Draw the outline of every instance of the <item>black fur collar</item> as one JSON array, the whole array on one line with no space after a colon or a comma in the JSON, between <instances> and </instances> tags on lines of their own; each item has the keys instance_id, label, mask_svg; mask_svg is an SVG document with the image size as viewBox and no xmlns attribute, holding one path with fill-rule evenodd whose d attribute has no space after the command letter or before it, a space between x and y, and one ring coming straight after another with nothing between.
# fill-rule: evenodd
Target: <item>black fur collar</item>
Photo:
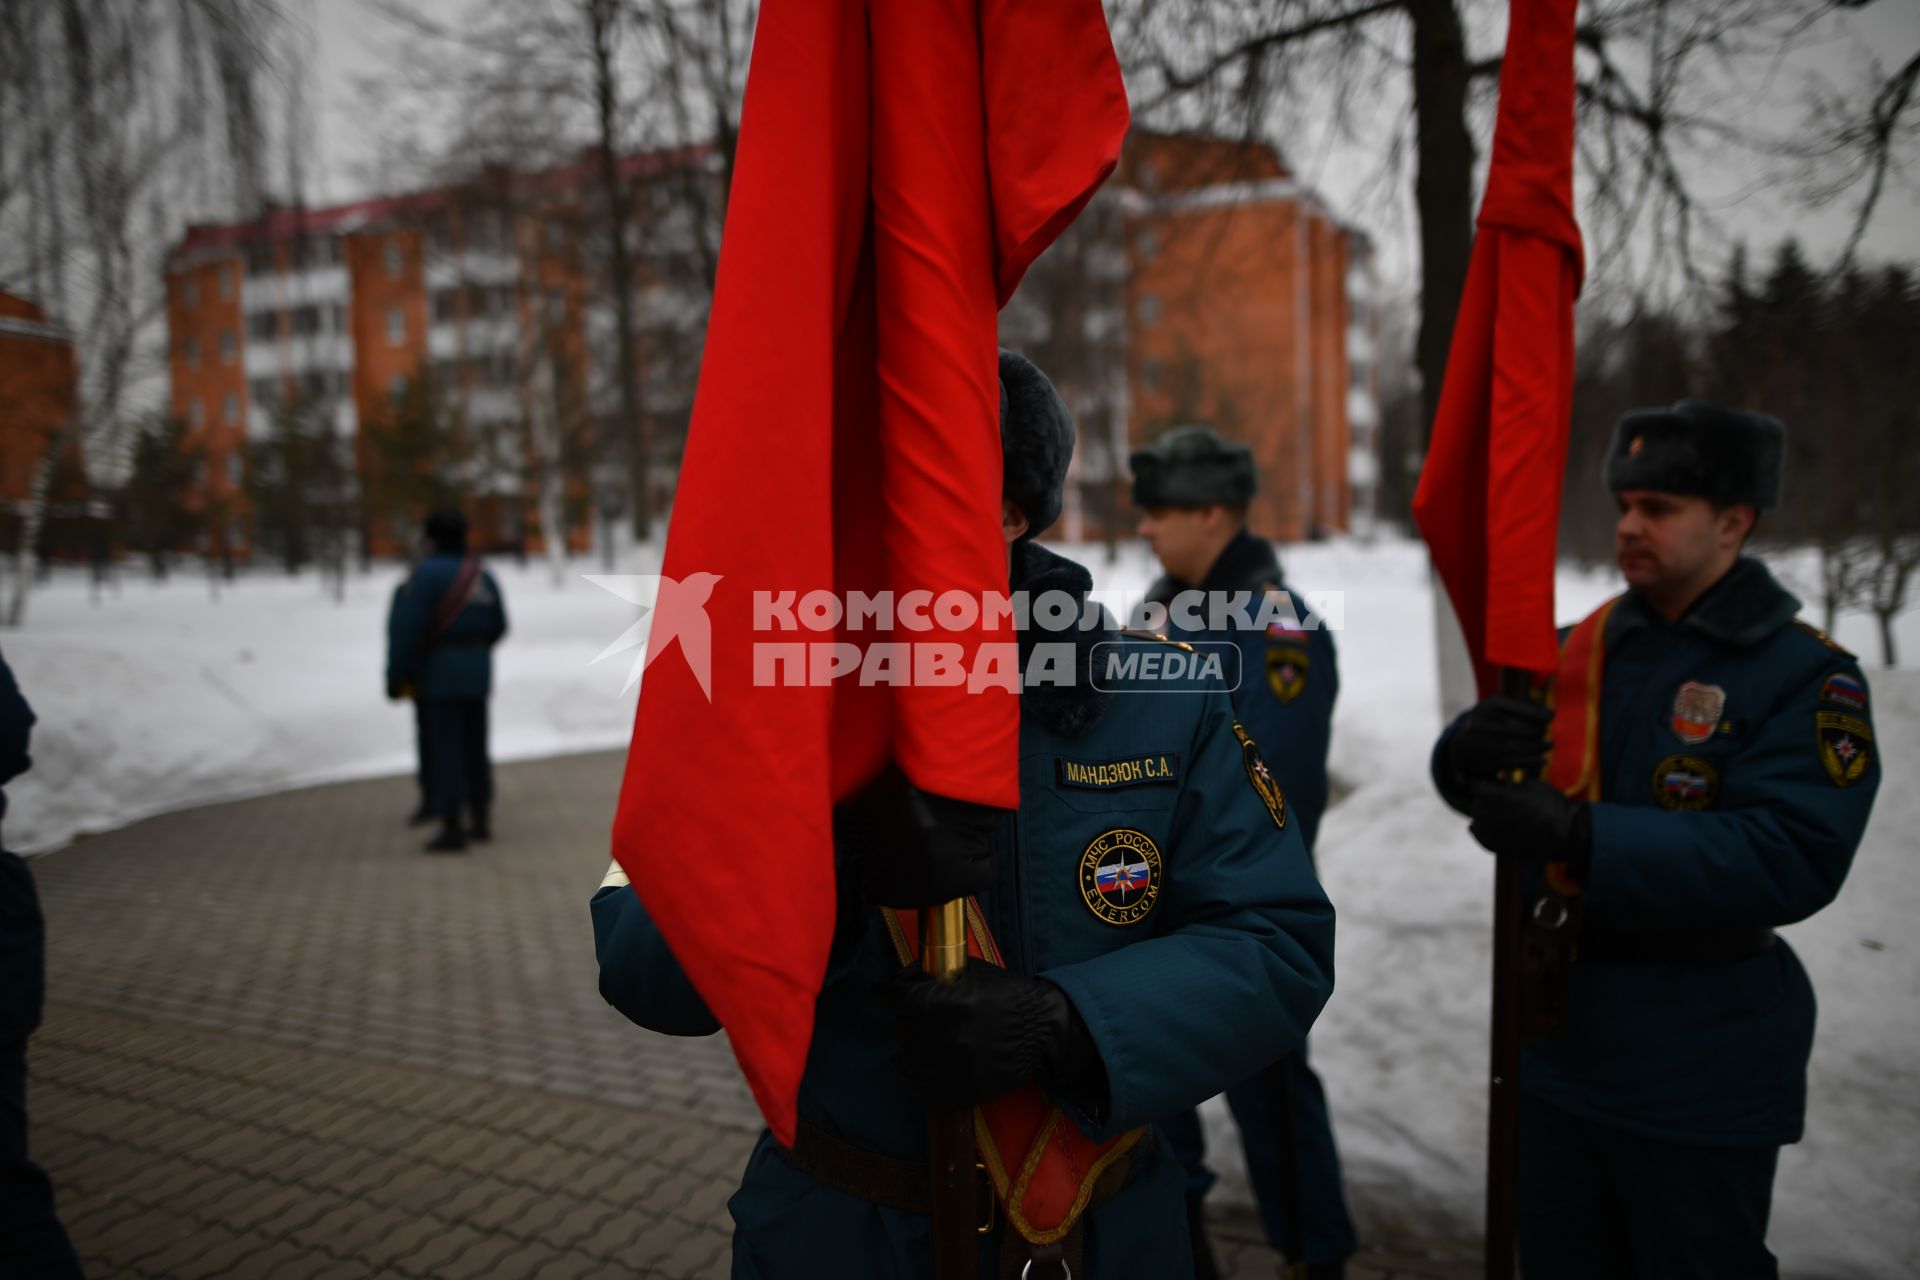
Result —
<instances>
[{"instance_id":1,"label":"black fur collar","mask_svg":"<svg viewBox=\"0 0 1920 1280\"><path fill-rule=\"evenodd\" d=\"M1036 601L1046 591L1064 591L1078 600L1082 619L1088 609L1101 611L1096 626L1059 632L1032 627L1022 630L1019 637L1020 670L1025 671L1034 644L1072 642L1077 648L1074 684L1022 685L1022 713L1036 715L1054 734L1070 738L1084 733L1098 721L1111 695L1092 684L1093 645L1116 638L1117 633L1102 607L1086 598L1093 585L1089 570L1029 539L1013 545L1010 587Z\"/></svg>"},{"instance_id":2,"label":"black fur collar","mask_svg":"<svg viewBox=\"0 0 1920 1280\"><path fill-rule=\"evenodd\" d=\"M1761 561L1743 555L1723 577L1705 591L1673 625L1674 629L1694 631L1712 640L1737 647L1752 646L1792 622L1802 603L1781 585ZM1625 610L1615 608L1620 621L1609 623L1608 641L1636 626L1663 627L1667 625L1636 591L1628 590L1622 603L1628 606Z\"/></svg>"}]
</instances>

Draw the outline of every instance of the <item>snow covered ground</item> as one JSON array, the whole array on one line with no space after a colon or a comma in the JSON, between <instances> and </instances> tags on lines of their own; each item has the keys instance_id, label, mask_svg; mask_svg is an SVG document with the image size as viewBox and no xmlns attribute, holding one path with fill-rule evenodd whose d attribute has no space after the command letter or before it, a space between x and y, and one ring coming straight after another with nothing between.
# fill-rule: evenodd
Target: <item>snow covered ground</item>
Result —
<instances>
[{"instance_id":1,"label":"snow covered ground","mask_svg":"<svg viewBox=\"0 0 1920 1280\"><path fill-rule=\"evenodd\" d=\"M1430 591L1420 548L1390 541L1290 548L1287 574L1302 591L1343 590L1342 679L1331 767L1350 794L1324 821L1320 870L1339 911L1338 992L1316 1031L1315 1046L1355 1195L1450 1237L1477 1233L1483 1152L1490 861L1427 786L1424 762L1439 726ZM7 845L36 851L161 810L334 779L410 770L411 716L382 698L383 618L397 569L354 581L337 604L310 578L250 577L211 600L204 582L182 577L163 587L133 575L97 604L81 580L59 581L33 598L27 628L4 636L4 650L37 714L33 772L8 787ZM1920 946L1907 932L1920 906L1920 671L1882 670L1867 663L1887 774L1869 835L1838 903L1788 932L1823 998L1807 1138L1783 1156L1771 1235L1787 1275L1805 1278L1920 1274ZM514 759L625 744L633 712L624 656L592 666L592 659L635 618L633 606L575 577L556 587L542 567L497 566L513 630L498 656L493 739L497 758ZM1135 596L1153 575L1145 550L1135 546L1109 566L1095 547L1082 553L1103 590ZM1608 577L1566 572L1559 587L1562 617L1575 618L1614 588ZM1216 1162L1230 1171L1238 1162L1223 1108L1209 1108ZM1869 618L1844 618L1838 638L1872 659L1878 652ZM1904 652L1920 652L1920 614L1903 623Z\"/></svg>"}]
</instances>

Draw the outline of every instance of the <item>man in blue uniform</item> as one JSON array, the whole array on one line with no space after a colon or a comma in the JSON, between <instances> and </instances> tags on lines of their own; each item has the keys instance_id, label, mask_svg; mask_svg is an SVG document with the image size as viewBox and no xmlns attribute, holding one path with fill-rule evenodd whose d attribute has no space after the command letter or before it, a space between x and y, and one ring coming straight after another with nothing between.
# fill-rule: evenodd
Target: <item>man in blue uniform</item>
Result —
<instances>
[{"instance_id":1,"label":"man in blue uniform","mask_svg":"<svg viewBox=\"0 0 1920 1280\"><path fill-rule=\"evenodd\" d=\"M28 1280L77 1280L82 1271L56 1213L52 1187L45 1172L29 1158L26 1101L26 1053L28 1039L40 1023L44 993L44 923L31 873L21 857L0 849L0 1275ZM28 771L30 734L35 718L4 660L0 660L0 784ZM0 815L5 812L5 796L0 792Z\"/></svg>"},{"instance_id":2,"label":"man in blue uniform","mask_svg":"<svg viewBox=\"0 0 1920 1280\"><path fill-rule=\"evenodd\" d=\"M1009 1227L1007 1195L982 1241L980 1275L1080 1276L1166 1280L1189 1274L1182 1169L1151 1127L1298 1045L1331 990L1332 913L1306 859L1298 822L1217 680L1176 692L1135 677L1093 680L1096 652L1158 652L1163 640L1125 636L1106 628L1022 632L1023 659L1034 643L1067 644L1072 683L1030 685L1021 692L1020 809L1010 814L928 796L892 774L873 783L834 815L840 918L799 1100L800 1134L791 1153L763 1134L732 1202L736 1278L929 1275L925 1106L998 1105L1039 1085L1077 1141L1114 1145L1083 1173L1084 1212L1060 1240L1040 1243ZM1005 496L1002 515L1014 591L1065 591L1088 607L1089 573L1031 541L1059 513L1073 427L1052 384L1022 357L1001 355ZM719 1029L616 866L592 903L602 994L636 1023L671 1034L710 1034ZM902 964L882 906L912 908L956 895L973 895L1005 967L975 961L957 983L937 984Z\"/></svg>"},{"instance_id":3,"label":"man in blue uniform","mask_svg":"<svg viewBox=\"0 0 1920 1280\"><path fill-rule=\"evenodd\" d=\"M1519 698L1488 698L1453 723L1433 752L1433 777L1450 804L1472 817L1472 834L1496 856L1561 862L1580 887L1572 900L1580 914L1565 1027L1534 1040L1523 1052L1517 1186L1519 1249L1527 1280L1573 1277L1773 1277L1778 1271L1764 1241L1778 1149L1802 1136L1815 1003L1806 972L1774 928L1806 919L1836 897L1864 831L1881 774L1867 684L1853 655L1795 618L1800 603L1741 549L1759 514L1778 502L1784 427L1758 414L1687 401L1623 417L1610 444L1605 476L1620 505L1615 551L1628 590L1568 634L1553 721L1554 782L1496 780L1516 769L1533 776L1545 757L1547 712Z\"/></svg>"},{"instance_id":4,"label":"man in blue uniform","mask_svg":"<svg viewBox=\"0 0 1920 1280\"><path fill-rule=\"evenodd\" d=\"M1328 794L1327 757L1338 681L1333 636L1285 585L1272 544L1247 528L1247 510L1258 486L1252 451L1203 427L1183 427L1131 455L1134 504L1144 512L1138 527L1166 572L1148 591L1147 602L1168 609L1168 631L1187 640L1234 644L1240 653L1240 679L1232 697L1239 719L1260 743L1297 819L1310 857ZM1250 1179L1270 1244L1314 1280L1336 1280L1356 1246L1323 1088L1302 1048L1225 1092L1241 1134ZM1203 1201L1216 1176L1206 1167L1204 1135L1197 1112L1187 1110L1164 1125L1188 1174L1188 1201L1197 1275L1203 1280L1219 1273L1205 1235ZM1232 605L1237 597L1245 624L1266 600L1282 618L1260 626L1236 625L1215 630L1208 603Z\"/></svg>"},{"instance_id":5,"label":"man in blue uniform","mask_svg":"<svg viewBox=\"0 0 1920 1280\"><path fill-rule=\"evenodd\" d=\"M432 805L442 822L442 831L424 847L431 852L457 852L466 848L468 838L489 840L493 786L487 746L487 703L491 690L491 649L507 632L503 598L493 578L467 550L468 530L464 516L448 510L429 516L424 531L431 548L397 599L390 631L387 677L389 695L398 698L409 686L420 703Z\"/></svg>"}]
</instances>

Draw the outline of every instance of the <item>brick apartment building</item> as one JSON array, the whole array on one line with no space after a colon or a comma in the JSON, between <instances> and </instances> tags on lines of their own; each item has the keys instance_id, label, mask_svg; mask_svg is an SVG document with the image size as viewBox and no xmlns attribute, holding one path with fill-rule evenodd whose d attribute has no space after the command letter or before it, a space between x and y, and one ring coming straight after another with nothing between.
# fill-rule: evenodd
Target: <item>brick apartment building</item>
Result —
<instances>
[{"instance_id":1,"label":"brick apartment building","mask_svg":"<svg viewBox=\"0 0 1920 1280\"><path fill-rule=\"evenodd\" d=\"M468 183L324 208L272 207L251 222L191 226L168 257L167 310L172 411L185 426L182 444L200 461L195 495L203 505L231 513L225 543L244 555L248 542L243 482L244 444L270 433L277 408L296 399L330 417L363 480L375 464L366 437L416 387L427 386L457 424L462 487L474 495L482 541L537 550L544 544L528 465L528 427L558 402L580 416L611 375L590 358L590 333L612 333L611 303L589 292L581 245L591 237L587 210L594 197L597 158L590 152L565 166L524 176L493 170ZM685 252L671 226L634 238L663 252L639 254L641 317L687 314L660 270L663 255ZM623 176L638 186L676 166L702 164L701 152L623 156ZM400 552L414 535L406 520L363 530L375 554ZM583 518L568 520L569 546L582 550L588 537ZM674 411L671 393L653 396L652 410ZM576 479L568 496L577 509L584 480ZM600 365L614 363L603 341Z\"/></svg>"},{"instance_id":2,"label":"brick apartment building","mask_svg":"<svg viewBox=\"0 0 1920 1280\"><path fill-rule=\"evenodd\" d=\"M1128 449L1175 425L1201 421L1252 446L1263 473L1254 526L1288 541L1346 529L1370 504L1376 431L1369 247L1261 145L1135 130L1117 173L1062 244L1041 260L1002 324L1003 340L1024 347L1059 380L1081 423L1082 442L1059 535L1072 539L1131 533L1123 460ZM513 426L533 417L535 385L527 350L536 338L566 346L572 394L611 418L610 307L586 289L578 223L592 186L592 155L562 168L322 209L273 209L255 222L191 228L171 256L167 289L173 407L204 467L201 498L235 512L230 539L244 546L241 443L269 431L274 405L296 394L324 405L366 469L365 429L422 377L454 408L473 449L461 462L493 541L538 547L542 536ZM670 160L645 154L621 161L639 185L637 243L643 326L698 331L705 302L661 285L687 251L671 193L645 180ZM691 358L675 369L642 369L643 404L683 423L695 366ZM377 554L404 547L409 531L394 526L366 531ZM584 523L569 528L569 545L585 543Z\"/></svg>"},{"instance_id":3,"label":"brick apartment building","mask_svg":"<svg viewBox=\"0 0 1920 1280\"><path fill-rule=\"evenodd\" d=\"M17 545L24 509L53 434L72 426L78 409L76 356L72 336L30 299L0 290L0 546L10 549ZM87 514L87 489L78 439L70 444L52 475L43 545L59 555L75 550L74 539L58 537L60 523Z\"/></svg>"},{"instance_id":4,"label":"brick apartment building","mask_svg":"<svg viewBox=\"0 0 1920 1280\"><path fill-rule=\"evenodd\" d=\"M1362 234L1346 226L1262 144L1134 129L1118 169L1059 245L1043 257L1002 319L1002 340L1021 347L1052 373L1080 423L1080 439L1058 535L1069 540L1129 537L1136 523L1124 460L1131 449L1178 425L1205 424L1252 447L1262 476L1251 524L1266 535L1289 541L1352 529L1372 512L1378 421L1370 245Z\"/></svg>"}]
</instances>

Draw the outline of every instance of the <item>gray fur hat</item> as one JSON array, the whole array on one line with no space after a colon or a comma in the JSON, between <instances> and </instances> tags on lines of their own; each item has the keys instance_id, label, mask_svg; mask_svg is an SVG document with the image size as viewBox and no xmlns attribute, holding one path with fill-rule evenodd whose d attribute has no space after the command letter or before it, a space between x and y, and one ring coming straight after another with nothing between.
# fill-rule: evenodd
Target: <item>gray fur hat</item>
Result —
<instances>
[{"instance_id":1,"label":"gray fur hat","mask_svg":"<svg viewBox=\"0 0 1920 1280\"><path fill-rule=\"evenodd\" d=\"M1075 442L1075 427L1064 401L1046 375L1022 355L1003 349L999 350L1000 422L1003 451L1003 490L1030 522L1024 538L1032 539L1054 523L1062 510L1067 472Z\"/></svg>"},{"instance_id":2,"label":"gray fur hat","mask_svg":"<svg viewBox=\"0 0 1920 1280\"><path fill-rule=\"evenodd\" d=\"M1134 451L1128 460L1134 475L1132 495L1135 505L1144 508L1161 507L1245 506L1257 490L1257 473L1251 450L1244 444L1226 440L1206 426L1185 426L1170 431L1153 444Z\"/></svg>"},{"instance_id":3,"label":"gray fur hat","mask_svg":"<svg viewBox=\"0 0 1920 1280\"><path fill-rule=\"evenodd\" d=\"M1700 496L1720 505L1748 503L1763 511L1777 506L1781 492L1785 426L1778 420L1760 413L1683 399L1670 408L1631 411L1617 422L1606 457L1605 480L1611 492L1641 489Z\"/></svg>"}]
</instances>

